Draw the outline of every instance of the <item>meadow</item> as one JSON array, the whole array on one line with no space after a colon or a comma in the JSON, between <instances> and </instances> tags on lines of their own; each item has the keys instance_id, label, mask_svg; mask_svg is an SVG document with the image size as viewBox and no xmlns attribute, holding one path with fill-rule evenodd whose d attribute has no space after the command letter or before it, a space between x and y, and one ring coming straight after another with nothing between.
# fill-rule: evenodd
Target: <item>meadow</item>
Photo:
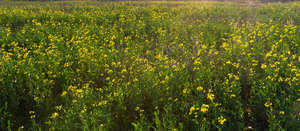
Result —
<instances>
[{"instance_id":1,"label":"meadow","mask_svg":"<svg viewBox=\"0 0 300 131\"><path fill-rule=\"evenodd\" d=\"M0 130L19 130L88 130L97 131L108 130L165 131L169 130L176 131L196 130L203 131L218 130L239 131L246 130L295 131L300 129L300 2L280 3L268 3L206 2L185 2L181 1L165 2L0 2Z\"/></svg>"}]
</instances>

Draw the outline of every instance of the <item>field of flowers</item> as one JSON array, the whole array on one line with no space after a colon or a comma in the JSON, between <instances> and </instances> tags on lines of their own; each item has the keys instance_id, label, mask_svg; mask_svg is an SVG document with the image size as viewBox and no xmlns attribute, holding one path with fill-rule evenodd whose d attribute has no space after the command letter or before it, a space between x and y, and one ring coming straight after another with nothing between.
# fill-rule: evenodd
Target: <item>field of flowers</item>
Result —
<instances>
[{"instance_id":1,"label":"field of flowers","mask_svg":"<svg viewBox=\"0 0 300 131\"><path fill-rule=\"evenodd\" d=\"M113 3L105 2L75 2L48 3L9 3L0 7L0 129L7 130L128 130L146 131L150 130L165 131L199 130L203 131L212 130L284 130L297 131L300 127L300 3L269 4L249 5L236 3L202 2L120 2Z\"/></svg>"}]
</instances>

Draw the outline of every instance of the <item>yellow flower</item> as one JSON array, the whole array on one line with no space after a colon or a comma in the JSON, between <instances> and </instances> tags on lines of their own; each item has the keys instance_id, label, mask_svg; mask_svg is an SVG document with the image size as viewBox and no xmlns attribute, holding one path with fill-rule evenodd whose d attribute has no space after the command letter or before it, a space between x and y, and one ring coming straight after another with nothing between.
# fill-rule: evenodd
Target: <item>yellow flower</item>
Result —
<instances>
[{"instance_id":1,"label":"yellow flower","mask_svg":"<svg viewBox=\"0 0 300 131\"><path fill-rule=\"evenodd\" d=\"M237 96L235 94L231 94L230 97L231 98L233 98Z\"/></svg>"},{"instance_id":2,"label":"yellow flower","mask_svg":"<svg viewBox=\"0 0 300 131\"><path fill-rule=\"evenodd\" d=\"M29 111L29 114L34 114L36 112L34 111Z\"/></svg>"},{"instance_id":3,"label":"yellow flower","mask_svg":"<svg viewBox=\"0 0 300 131\"><path fill-rule=\"evenodd\" d=\"M122 73L126 73L127 71L128 70L124 69L120 72Z\"/></svg>"},{"instance_id":4,"label":"yellow flower","mask_svg":"<svg viewBox=\"0 0 300 131\"><path fill-rule=\"evenodd\" d=\"M234 74L234 78L237 80L239 80L239 76L235 75Z\"/></svg>"},{"instance_id":5,"label":"yellow flower","mask_svg":"<svg viewBox=\"0 0 300 131\"><path fill-rule=\"evenodd\" d=\"M190 108L189 115L191 115L196 108L193 106Z\"/></svg>"},{"instance_id":6,"label":"yellow flower","mask_svg":"<svg viewBox=\"0 0 300 131\"><path fill-rule=\"evenodd\" d=\"M68 93L65 91L63 91L61 95L62 96L64 96Z\"/></svg>"},{"instance_id":7,"label":"yellow flower","mask_svg":"<svg viewBox=\"0 0 300 131\"><path fill-rule=\"evenodd\" d=\"M202 104L200 111L203 112L207 112L209 108L209 105L205 104Z\"/></svg>"},{"instance_id":8,"label":"yellow flower","mask_svg":"<svg viewBox=\"0 0 300 131\"><path fill-rule=\"evenodd\" d=\"M61 110L62 109L62 105L61 105L54 107L58 110Z\"/></svg>"},{"instance_id":9,"label":"yellow flower","mask_svg":"<svg viewBox=\"0 0 300 131\"><path fill-rule=\"evenodd\" d=\"M51 118L55 118L60 115L56 112L55 112L53 113L52 114Z\"/></svg>"},{"instance_id":10,"label":"yellow flower","mask_svg":"<svg viewBox=\"0 0 300 131\"><path fill-rule=\"evenodd\" d=\"M183 94L186 94L188 91L188 89L186 88L183 89Z\"/></svg>"},{"instance_id":11,"label":"yellow flower","mask_svg":"<svg viewBox=\"0 0 300 131\"><path fill-rule=\"evenodd\" d=\"M81 112L81 113L85 113L87 109L86 105L85 104L84 107L82 111Z\"/></svg>"},{"instance_id":12,"label":"yellow flower","mask_svg":"<svg viewBox=\"0 0 300 131\"><path fill-rule=\"evenodd\" d=\"M19 127L18 130L19 131L23 129L25 127L23 125Z\"/></svg>"},{"instance_id":13,"label":"yellow flower","mask_svg":"<svg viewBox=\"0 0 300 131\"><path fill-rule=\"evenodd\" d=\"M84 91L81 89L77 89L76 92L78 93L82 93Z\"/></svg>"},{"instance_id":14,"label":"yellow flower","mask_svg":"<svg viewBox=\"0 0 300 131\"><path fill-rule=\"evenodd\" d=\"M107 70L109 71L106 73L110 74L114 71L110 70Z\"/></svg>"},{"instance_id":15,"label":"yellow flower","mask_svg":"<svg viewBox=\"0 0 300 131\"><path fill-rule=\"evenodd\" d=\"M266 64L262 64L261 67L263 69L265 69L267 67Z\"/></svg>"},{"instance_id":16,"label":"yellow flower","mask_svg":"<svg viewBox=\"0 0 300 131\"><path fill-rule=\"evenodd\" d=\"M36 118L35 117L35 111L29 111L30 117L32 119Z\"/></svg>"},{"instance_id":17,"label":"yellow flower","mask_svg":"<svg viewBox=\"0 0 300 131\"><path fill-rule=\"evenodd\" d=\"M218 121L221 125L225 124L223 123L226 122L226 118L223 117L223 116L219 116L221 117L218 117Z\"/></svg>"},{"instance_id":18,"label":"yellow flower","mask_svg":"<svg viewBox=\"0 0 300 131\"><path fill-rule=\"evenodd\" d=\"M181 49L183 47L183 43L180 43L179 46Z\"/></svg>"},{"instance_id":19,"label":"yellow flower","mask_svg":"<svg viewBox=\"0 0 300 131\"><path fill-rule=\"evenodd\" d=\"M284 111L280 111L279 114L284 115L286 113Z\"/></svg>"},{"instance_id":20,"label":"yellow flower","mask_svg":"<svg viewBox=\"0 0 300 131\"><path fill-rule=\"evenodd\" d=\"M35 115L31 115L30 118L33 119L35 118Z\"/></svg>"},{"instance_id":21,"label":"yellow flower","mask_svg":"<svg viewBox=\"0 0 300 131\"><path fill-rule=\"evenodd\" d=\"M202 86L198 86L197 89L197 91L202 91L203 89L203 87Z\"/></svg>"},{"instance_id":22,"label":"yellow flower","mask_svg":"<svg viewBox=\"0 0 300 131\"><path fill-rule=\"evenodd\" d=\"M35 96L34 99L34 101L38 102L39 98Z\"/></svg>"},{"instance_id":23,"label":"yellow flower","mask_svg":"<svg viewBox=\"0 0 300 131\"><path fill-rule=\"evenodd\" d=\"M211 93L208 93L207 96L208 99L212 101L214 100L215 95Z\"/></svg>"},{"instance_id":24,"label":"yellow flower","mask_svg":"<svg viewBox=\"0 0 300 131\"><path fill-rule=\"evenodd\" d=\"M231 61L227 61L226 64L231 64Z\"/></svg>"},{"instance_id":25,"label":"yellow flower","mask_svg":"<svg viewBox=\"0 0 300 131\"><path fill-rule=\"evenodd\" d=\"M265 105L265 107L269 107L273 104L271 102L267 102L263 105Z\"/></svg>"},{"instance_id":26,"label":"yellow flower","mask_svg":"<svg viewBox=\"0 0 300 131\"><path fill-rule=\"evenodd\" d=\"M136 111L140 110L140 107L137 106L135 109Z\"/></svg>"},{"instance_id":27,"label":"yellow flower","mask_svg":"<svg viewBox=\"0 0 300 131\"><path fill-rule=\"evenodd\" d=\"M282 82L283 80L283 78L281 77L279 77L278 82Z\"/></svg>"},{"instance_id":28,"label":"yellow flower","mask_svg":"<svg viewBox=\"0 0 300 131\"><path fill-rule=\"evenodd\" d=\"M142 109L141 108L140 113L143 113L145 111Z\"/></svg>"}]
</instances>

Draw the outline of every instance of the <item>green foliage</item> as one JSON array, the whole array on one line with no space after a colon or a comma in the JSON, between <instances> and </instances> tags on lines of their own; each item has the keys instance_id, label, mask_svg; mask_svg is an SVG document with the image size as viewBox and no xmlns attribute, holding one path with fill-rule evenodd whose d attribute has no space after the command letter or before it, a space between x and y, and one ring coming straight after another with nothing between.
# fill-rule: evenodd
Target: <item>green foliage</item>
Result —
<instances>
[{"instance_id":1,"label":"green foliage","mask_svg":"<svg viewBox=\"0 0 300 131\"><path fill-rule=\"evenodd\" d=\"M255 7L234 3L202 2L129 2L104 3L82 2L77 3L67 2L62 7L60 2L51 4L30 3L23 7L8 6L0 9L0 105L0 129L9 130L161 130L245 130L251 126L255 130L298 130L300 123L300 50L299 46L300 40L300 3L261 5Z\"/></svg>"}]
</instances>

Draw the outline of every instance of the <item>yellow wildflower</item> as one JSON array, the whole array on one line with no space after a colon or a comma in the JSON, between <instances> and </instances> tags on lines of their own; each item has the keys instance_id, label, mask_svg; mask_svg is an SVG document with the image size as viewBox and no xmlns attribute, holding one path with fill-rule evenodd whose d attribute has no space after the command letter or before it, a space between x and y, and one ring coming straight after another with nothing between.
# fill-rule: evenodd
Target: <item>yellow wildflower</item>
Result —
<instances>
[{"instance_id":1,"label":"yellow wildflower","mask_svg":"<svg viewBox=\"0 0 300 131\"><path fill-rule=\"evenodd\" d=\"M219 116L221 117L218 117L218 121L221 125L225 124L223 123L226 122L226 118L223 117L223 116Z\"/></svg>"},{"instance_id":2,"label":"yellow wildflower","mask_svg":"<svg viewBox=\"0 0 300 131\"><path fill-rule=\"evenodd\" d=\"M286 113L284 111L280 111L279 114L284 115Z\"/></svg>"},{"instance_id":3,"label":"yellow wildflower","mask_svg":"<svg viewBox=\"0 0 300 131\"><path fill-rule=\"evenodd\" d=\"M185 88L183 90L183 94L187 94L188 90L189 89Z\"/></svg>"},{"instance_id":4,"label":"yellow wildflower","mask_svg":"<svg viewBox=\"0 0 300 131\"><path fill-rule=\"evenodd\" d=\"M203 87L202 86L198 86L197 89L197 91L202 91L203 89Z\"/></svg>"},{"instance_id":5,"label":"yellow wildflower","mask_svg":"<svg viewBox=\"0 0 300 131\"><path fill-rule=\"evenodd\" d=\"M230 97L231 98L233 98L237 96L235 94L231 94Z\"/></svg>"},{"instance_id":6,"label":"yellow wildflower","mask_svg":"<svg viewBox=\"0 0 300 131\"><path fill-rule=\"evenodd\" d=\"M24 127L23 125L19 127L18 130L19 131L25 128Z\"/></svg>"},{"instance_id":7,"label":"yellow wildflower","mask_svg":"<svg viewBox=\"0 0 300 131\"><path fill-rule=\"evenodd\" d=\"M29 114L35 114L35 111L29 111Z\"/></svg>"},{"instance_id":8,"label":"yellow wildflower","mask_svg":"<svg viewBox=\"0 0 300 131\"><path fill-rule=\"evenodd\" d=\"M262 64L261 67L263 69L265 69L267 67L266 64Z\"/></svg>"},{"instance_id":9,"label":"yellow wildflower","mask_svg":"<svg viewBox=\"0 0 300 131\"><path fill-rule=\"evenodd\" d=\"M267 102L263 105L265 105L265 107L269 107L273 104L271 102Z\"/></svg>"},{"instance_id":10,"label":"yellow wildflower","mask_svg":"<svg viewBox=\"0 0 300 131\"><path fill-rule=\"evenodd\" d=\"M55 118L60 115L56 112L55 112L53 113L52 114L51 118Z\"/></svg>"},{"instance_id":11,"label":"yellow wildflower","mask_svg":"<svg viewBox=\"0 0 300 131\"><path fill-rule=\"evenodd\" d=\"M208 99L212 101L214 100L215 95L211 93L208 93L207 96Z\"/></svg>"},{"instance_id":12,"label":"yellow wildflower","mask_svg":"<svg viewBox=\"0 0 300 131\"><path fill-rule=\"evenodd\" d=\"M205 104L202 104L200 111L203 112L207 112L209 108L209 105Z\"/></svg>"},{"instance_id":13,"label":"yellow wildflower","mask_svg":"<svg viewBox=\"0 0 300 131\"><path fill-rule=\"evenodd\" d=\"M189 114L190 116L193 112L193 110L194 112L196 108L193 106L190 108Z\"/></svg>"},{"instance_id":14,"label":"yellow wildflower","mask_svg":"<svg viewBox=\"0 0 300 131\"><path fill-rule=\"evenodd\" d=\"M61 110L62 109L62 105L61 105L54 107L58 110Z\"/></svg>"},{"instance_id":15,"label":"yellow wildflower","mask_svg":"<svg viewBox=\"0 0 300 131\"><path fill-rule=\"evenodd\" d=\"M62 96L64 96L68 93L65 91L63 91L61 95Z\"/></svg>"}]
</instances>

